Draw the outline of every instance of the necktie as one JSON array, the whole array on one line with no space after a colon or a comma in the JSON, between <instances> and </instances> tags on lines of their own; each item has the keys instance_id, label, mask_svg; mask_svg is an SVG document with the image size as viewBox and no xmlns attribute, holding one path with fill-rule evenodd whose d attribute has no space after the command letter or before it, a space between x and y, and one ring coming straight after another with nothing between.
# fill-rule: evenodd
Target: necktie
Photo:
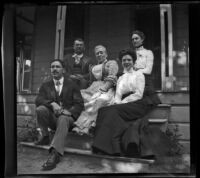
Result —
<instances>
[{"instance_id":1,"label":"necktie","mask_svg":"<svg viewBox=\"0 0 200 178\"><path fill-rule=\"evenodd\" d=\"M60 90L61 84L59 80L57 81L56 82L56 91L58 95L60 94Z\"/></svg>"},{"instance_id":2,"label":"necktie","mask_svg":"<svg viewBox=\"0 0 200 178\"><path fill-rule=\"evenodd\" d=\"M76 55L75 58L75 63L78 64L80 63L80 56Z\"/></svg>"}]
</instances>

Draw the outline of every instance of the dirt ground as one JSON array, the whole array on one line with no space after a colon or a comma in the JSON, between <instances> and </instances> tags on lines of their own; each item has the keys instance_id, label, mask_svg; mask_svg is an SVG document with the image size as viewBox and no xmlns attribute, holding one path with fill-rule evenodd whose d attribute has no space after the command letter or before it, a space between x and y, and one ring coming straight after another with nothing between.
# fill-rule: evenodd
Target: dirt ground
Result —
<instances>
[{"instance_id":1,"label":"dirt ground","mask_svg":"<svg viewBox=\"0 0 200 178\"><path fill-rule=\"evenodd\" d=\"M94 157L83 156L79 155L66 153L62 158L60 163L58 164L56 168L50 171L41 171L41 166L46 160L48 155L48 151L46 150L35 148L31 148L20 145L18 145L17 156L17 167L18 175L31 175L53 174L51 175L57 174L84 175L88 175L93 174L98 175L110 173L114 174L117 173L158 173L168 175L172 175L175 173L179 173L190 174L190 156L187 154L180 156L176 157L172 157L158 158L152 165L137 163L128 163L116 161L112 161L107 159L101 159Z\"/></svg>"}]
</instances>

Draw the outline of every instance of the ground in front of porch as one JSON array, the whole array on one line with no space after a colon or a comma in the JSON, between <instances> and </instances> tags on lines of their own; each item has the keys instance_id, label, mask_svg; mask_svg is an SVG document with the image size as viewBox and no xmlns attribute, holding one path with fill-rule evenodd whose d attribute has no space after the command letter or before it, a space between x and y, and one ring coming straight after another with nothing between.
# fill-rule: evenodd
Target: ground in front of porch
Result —
<instances>
[{"instance_id":1,"label":"ground in front of porch","mask_svg":"<svg viewBox=\"0 0 200 178\"><path fill-rule=\"evenodd\" d=\"M41 166L46 160L48 155L48 151L43 149L35 148L25 147L19 144L17 147L17 171L20 176L26 174L30 175L35 174L86 174L119 173L153 173L160 174L164 173L166 175L170 175L174 173L186 173L186 174L190 173L190 154L184 154L179 156L167 157L158 158L153 164L147 164L124 162L120 161L110 160L105 158L89 157L84 155L80 155L67 153L63 156L61 161L56 168L50 171L41 171Z\"/></svg>"}]
</instances>

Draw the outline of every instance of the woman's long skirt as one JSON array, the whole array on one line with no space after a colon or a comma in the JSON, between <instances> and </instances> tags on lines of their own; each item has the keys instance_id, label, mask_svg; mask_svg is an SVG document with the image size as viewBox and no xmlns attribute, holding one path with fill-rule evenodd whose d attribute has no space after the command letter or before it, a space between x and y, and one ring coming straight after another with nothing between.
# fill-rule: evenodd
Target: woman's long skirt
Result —
<instances>
[{"instance_id":1,"label":"woman's long skirt","mask_svg":"<svg viewBox=\"0 0 200 178\"><path fill-rule=\"evenodd\" d=\"M93 149L94 152L99 152L111 155L131 156L133 157L137 156L160 155L167 154L170 148L170 142L163 132L156 128L150 128L148 124L148 120L147 115L150 110L153 109L153 105L148 104L149 98L145 96L144 98L135 102L130 102L130 103L114 105L105 107L100 109L98 114L94 136Z\"/></svg>"},{"instance_id":2,"label":"woman's long skirt","mask_svg":"<svg viewBox=\"0 0 200 178\"><path fill-rule=\"evenodd\" d=\"M114 95L115 92L114 92L113 88L111 88L105 93L100 94L99 92L99 88L105 83L102 81L95 81L88 89L82 90L81 91L82 96L84 100L84 103L85 109L80 115L78 119L74 123L75 127L73 129L74 132L76 132L81 135L84 134L90 135L90 130L95 127L96 123L97 113L98 113L98 109L104 106L108 106L113 99Z\"/></svg>"}]
</instances>

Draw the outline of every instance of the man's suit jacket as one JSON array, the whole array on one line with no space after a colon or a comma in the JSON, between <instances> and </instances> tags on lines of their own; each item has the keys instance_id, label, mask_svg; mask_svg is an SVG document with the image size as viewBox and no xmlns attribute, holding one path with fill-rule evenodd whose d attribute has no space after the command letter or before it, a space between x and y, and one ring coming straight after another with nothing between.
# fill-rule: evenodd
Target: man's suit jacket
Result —
<instances>
[{"instance_id":1,"label":"man's suit jacket","mask_svg":"<svg viewBox=\"0 0 200 178\"><path fill-rule=\"evenodd\" d=\"M84 54L80 61L81 63L81 73L82 71L81 75L84 75L82 76L86 79L85 80L89 81L89 75L90 77L89 71L90 65L92 65L96 62L93 62L91 58L85 55ZM64 58L65 68L66 69L66 73L70 75L73 74L73 68L75 61L75 60L72 56L72 54L68 55L67 54Z\"/></svg>"},{"instance_id":2,"label":"man's suit jacket","mask_svg":"<svg viewBox=\"0 0 200 178\"><path fill-rule=\"evenodd\" d=\"M75 121L77 119L84 108L84 104L83 99L81 95L80 91L77 85L70 79L65 77L64 79L63 86L60 96L59 97L56 91L53 79L42 84L39 90L39 93L35 101L36 106L44 105L45 106L52 110L52 106L50 104L51 102L55 102L59 104L61 102L62 102L63 108L66 109L72 113L72 117L73 117Z\"/></svg>"}]
</instances>

